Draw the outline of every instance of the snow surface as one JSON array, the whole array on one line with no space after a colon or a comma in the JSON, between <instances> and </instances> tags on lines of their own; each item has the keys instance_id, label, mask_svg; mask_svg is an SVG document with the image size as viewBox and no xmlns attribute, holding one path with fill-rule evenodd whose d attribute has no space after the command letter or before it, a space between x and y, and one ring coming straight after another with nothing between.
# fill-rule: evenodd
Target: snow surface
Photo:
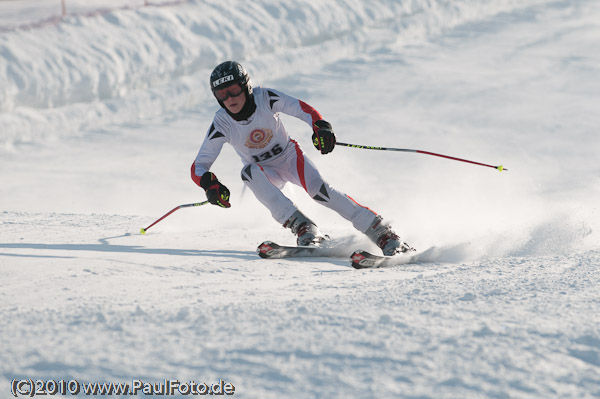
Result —
<instances>
[{"instance_id":1,"label":"snow surface","mask_svg":"<svg viewBox=\"0 0 600 399\"><path fill-rule=\"evenodd\" d=\"M600 302L598 268L600 261L600 162L600 2L592 0L411 0L360 0L230 1L199 0L158 7L137 7L69 16L57 22L16 29L5 23L0 39L0 397L9 397L9 382L15 378L93 381L163 380L230 381L240 398L600 398ZM243 187L238 157L227 146L212 169L232 191L232 209L209 206L179 210L141 236L138 231L177 205L204 200L204 195L189 178L189 168L217 107L207 87L208 74L217 62L237 58L250 71L254 84L280 89L313 104L333 125L340 141L432 151L509 168L504 172L418 154L377 152L340 147L323 157L310 146L310 131L301 121L285 118L288 128L332 184L390 220L405 240L417 248L439 247L439 256L428 263L377 270L356 271L345 258L262 261L254 248L266 238L288 245L295 241ZM346 220L313 202L298 188L286 187L285 191L327 233L354 248L374 249Z\"/></svg>"}]
</instances>

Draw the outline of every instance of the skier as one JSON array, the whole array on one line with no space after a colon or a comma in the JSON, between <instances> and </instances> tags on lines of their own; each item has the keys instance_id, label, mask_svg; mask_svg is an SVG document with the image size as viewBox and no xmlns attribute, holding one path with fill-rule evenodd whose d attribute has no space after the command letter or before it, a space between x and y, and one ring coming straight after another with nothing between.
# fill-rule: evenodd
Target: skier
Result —
<instances>
[{"instance_id":1,"label":"skier","mask_svg":"<svg viewBox=\"0 0 600 399\"><path fill-rule=\"evenodd\" d=\"M323 154L328 154L334 149L336 138L330 123L324 120L319 112L304 102L274 89L257 87L253 89L248 73L237 61L226 61L217 66L210 75L210 86L214 96L222 108L217 111L201 147L191 168L191 176L194 182L204 189L210 203L226 208L230 207L230 192L209 169L218 156L225 142L231 144L244 163L241 173L241 178L260 202L269 209L274 219L297 236L297 245L317 245L327 238L318 228L316 224L306 216L280 191L287 181L300 186L317 202L333 210L352 223L355 228L364 233L382 250L384 255L392 255L412 249L374 212L359 204L350 197L331 187L322 177L314 165L304 154L298 143L289 136L279 116L280 112L299 118L313 128L313 145Z\"/></svg>"}]
</instances>

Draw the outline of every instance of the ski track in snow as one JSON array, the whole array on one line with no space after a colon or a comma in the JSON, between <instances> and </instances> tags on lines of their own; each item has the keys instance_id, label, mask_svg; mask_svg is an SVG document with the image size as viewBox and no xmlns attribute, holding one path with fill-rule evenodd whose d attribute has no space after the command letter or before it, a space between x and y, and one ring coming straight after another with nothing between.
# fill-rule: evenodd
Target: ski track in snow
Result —
<instances>
[{"instance_id":1,"label":"ski track in snow","mask_svg":"<svg viewBox=\"0 0 600 399\"><path fill-rule=\"evenodd\" d=\"M55 26L0 32L0 332L0 397L8 397L12 378L73 379L88 382L177 379L214 382L221 378L235 385L237 398L600 398L600 302L598 294L600 170L597 165L598 133L600 8L595 1L411 1L321 1L259 2L235 2L227 9L211 1L194 1L169 7L117 10L94 16L71 16ZM496 158L510 170L502 173L420 155L399 155L338 148L325 158L314 154L306 126L286 118L289 130L331 183L394 222L404 239L418 248L439 247L429 262L375 270L353 270L347 258L263 260L256 255L256 246L267 238L285 246L294 241L242 187L236 155L226 147L213 168L231 190L233 208L225 210L209 206L178 211L141 236L138 231L176 205L203 199L187 172L216 108L205 83L212 66L226 58L238 58L250 71L255 84L277 87L309 102L334 123L339 140L361 144L410 147L491 162ZM286 187L286 192L332 237L352 250L374 248L345 221L316 205L297 188Z\"/></svg>"}]
</instances>

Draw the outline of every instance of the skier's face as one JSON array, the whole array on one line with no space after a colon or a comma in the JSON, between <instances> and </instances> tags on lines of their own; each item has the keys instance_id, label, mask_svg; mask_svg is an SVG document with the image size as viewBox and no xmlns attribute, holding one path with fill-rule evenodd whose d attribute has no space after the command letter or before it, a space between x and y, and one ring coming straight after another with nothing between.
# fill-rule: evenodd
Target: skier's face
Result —
<instances>
[{"instance_id":1,"label":"skier's face","mask_svg":"<svg viewBox=\"0 0 600 399\"><path fill-rule=\"evenodd\" d=\"M244 90L242 90L238 83L232 86L237 86L241 90L237 96L235 96L230 92L228 98L223 101L224 104L231 113L236 114L240 112L244 106L246 101L246 95ZM234 91L237 92L237 90Z\"/></svg>"}]
</instances>

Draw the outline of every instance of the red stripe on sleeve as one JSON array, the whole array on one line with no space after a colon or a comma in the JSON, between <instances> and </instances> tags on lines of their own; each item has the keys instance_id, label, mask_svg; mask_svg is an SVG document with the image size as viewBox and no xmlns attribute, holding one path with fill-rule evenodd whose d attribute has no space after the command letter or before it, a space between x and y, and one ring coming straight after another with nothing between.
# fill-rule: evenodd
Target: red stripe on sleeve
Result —
<instances>
[{"instance_id":1,"label":"red stripe on sleeve","mask_svg":"<svg viewBox=\"0 0 600 399\"><path fill-rule=\"evenodd\" d=\"M304 102L301 100L299 100L299 105L300 103L301 108L305 113L310 114L312 120L312 124L310 125L314 128L314 123L319 120L323 119L321 115L318 111L308 104Z\"/></svg>"},{"instance_id":2,"label":"red stripe on sleeve","mask_svg":"<svg viewBox=\"0 0 600 399\"><path fill-rule=\"evenodd\" d=\"M200 186L200 183L201 177L196 175L195 172L195 161L191 166L191 177L194 182L199 186Z\"/></svg>"}]
</instances>

